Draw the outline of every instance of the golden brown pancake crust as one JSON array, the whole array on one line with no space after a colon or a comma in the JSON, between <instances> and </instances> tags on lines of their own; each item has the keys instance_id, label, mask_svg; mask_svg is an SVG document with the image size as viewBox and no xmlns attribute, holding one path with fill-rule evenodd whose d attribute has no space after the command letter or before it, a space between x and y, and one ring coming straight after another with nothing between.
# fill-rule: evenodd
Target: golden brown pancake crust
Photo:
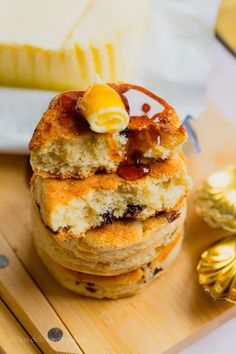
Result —
<instances>
[{"instance_id":1,"label":"golden brown pancake crust","mask_svg":"<svg viewBox=\"0 0 236 354\"><path fill-rule=\"evenodd\" d=\"M102 276L87 274L71 270L60 265L53 261L49 255L47 255L36 243L37 250L47 268L50 272L61 285L80 295L98 298L111 298L115 299L121 297L132 295L138 291L151 281L161 275L175 259L179 252L183 237L183 229L181 229L173 241L166 245L163 249L153 261L138 268L130 272L114 276Z\"/></svg>"},{"instance_id":2,"label":"golden brown pancake crust","mask_svg":"<svg viewBox=\"0 0 236 354\"><path fill-rule=\"evenodd\" d=\"M78 99L82 96L83 92L79 91L67 91L58 95L53 99L34 132L33 136L30 142L29 147L30 151L34 151L40 149L41 146L53 140L59 139L72 140L78 138L79 135L86 134L98 134L91 131L87 122L79 113L75 111L75 106ZM167 118L160 118L157 124L158 129L166 133L175 133L183 136L183 140L185 140L186 134L185 128L181 125L178 117L174 109L172 107L170 111L171 116ZM142 129L143 122L137 118L135 120L131 120L127 129ZM111 140L112 145L112 134L107 133L103 135L105 139Z\"/></svg>"},{"instance_id":3,"label":"golden brown pancake crust","mask_svg":"<svg viewBox=\"0 0 236 354\"><path fill-rule=\"evenodd\" d=\"M174 212L160 215L154 218L150 218L143 222L125 219L116 221L111 225L100 227L86 232L85 236L75 239L71 239L69 234L66 235L64 240L62 240L45 226L40 216L37 206L33 203L32 210L33 234L36 244L46 252L54 261L63 266L80 272L106 276L122 274L137 268L141 265L152 261L158 253L158 251L162 252L163 247L176 237L178 230L183 227L186 214L186 202L182 207Z\"/></svg>"}]
</instances>

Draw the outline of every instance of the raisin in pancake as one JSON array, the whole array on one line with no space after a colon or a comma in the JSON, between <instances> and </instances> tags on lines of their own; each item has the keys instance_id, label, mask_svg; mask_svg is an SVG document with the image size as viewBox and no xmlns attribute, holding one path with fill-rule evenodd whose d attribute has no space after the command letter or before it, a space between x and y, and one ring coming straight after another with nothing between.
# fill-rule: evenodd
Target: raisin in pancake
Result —
<instances>
[{"instance_id":1,"label":"raisin in pancake","mask_svg":"<svg viewBox=\"0 0 236 354\"><path fill-rule=\"evenodd\" d=\"M115 174L100 174L89 177L85 180L71 179L61 180L41 177L36 175L32 180L32 191L35 202L38 205L43 222L47 226L60 237L65 237L64 234L74 237L81 237L89 230L103 225L112 223L113 221L124 217L142 220L155 216L158 212L175 210L180 204L188 193L191 187L191 181L188 175L183 155L179 154L176 158L169 159L163 162L155 162L151 164L150 174L143 178L133 181L128 181Z\"/></svg>"},{"instance_id":2,"label":"raisin in pancake","mask_svg":"<svg viewBox=\"0 0 236 354\"><path fill-rule=\"evenodd\" d=\"M32 206L33 235L36 244L57 263L67 268L84 273L107 276L116 275L129 272L139 267L143 264L151 262L156 257L158 250L161 252L164 246L172 240L183 226L186 215L186 201L181 208L171 213L162 213L154 218L150 218L145 221L129 220L122 220L116 221L111 225L100 227L87 232L84 237L75 239L69 237L62 240L58 239L43 223L36 205Z\"/></svg>"},{"instance_id":3,"label":"raisin in pancake","mask_svg":"<svg viewBox=\"0 0 236 354\"><path fill-rule=\"evenodd\" d=\"M155 159L164 159L168 158L177 152L181 147L187 136L185 128L181 125L174 109L168 105L169 108L167 116L160 117L154 128L148 129L142 119L131 120L128 128L124 131L112 133L96 133L91 130L86 120L77 112L75 107L84 92L76 91L69 91L58 95L53 100L44 114L37 127L30 142L29 147L31 154L31 164L34 172L45 177L74 178L85 178L100 170L104 170L109 173L116 172L120 162L124 160L127 152L127 141L134 136L141 152L139 159L141 162L146 163ZM153 129L157 133L153 140Z\"/></svg>"},{"instance_id":4,"label":"raisin in pancake","mask_svg":"<svg viewBox=\"0 0 236 354\"><path fill-rule=\"evenodd\" d=\"M150 263L145 264L133 271L115 276L101 276L86 274L68 269L58 264L46 253L37 244L37 250L44 264L55 279L64 287L80 295L98 298L107 298L114 299L131 295L137 292L147 284L160 275L168 268L178 255L180 251L183 238L183 230L181 230L175 238L163 248L162 252L158 252L157 257Z\"/></svg>"}]
</instances>

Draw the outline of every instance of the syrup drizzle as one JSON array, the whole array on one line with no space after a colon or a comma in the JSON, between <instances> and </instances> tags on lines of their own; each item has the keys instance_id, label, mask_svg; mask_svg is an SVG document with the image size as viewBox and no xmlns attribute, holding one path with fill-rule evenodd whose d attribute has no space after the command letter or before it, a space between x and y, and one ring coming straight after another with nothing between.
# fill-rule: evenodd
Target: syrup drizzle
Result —
<instances>
[{"instance_id":1,"label":"syrup drizzle","mask_svg":"<svg viewBox=\"0 0 236 354\"><path fill-rule=\"evenodd\" d=\"M62 112L66 113L67 112L73 112L75 109L78 98L80 98L83 96L84 92L82 91L66 91L59 96L59 104L62 111Z\"/></svg>"},{"instance_id":2,"label":"syrup drizzle","mask_svg":"<svg viewBox=\"0 0 236 354\"><path fill-rule=\"evenodd\" d=\"M124 160L120 162L117 172L123 178L133 181L147 176L150 172L150 165L143 162L143 155L156 144L161 140L160 131L160 125L164 126L169 123L175 111L168 103L158 96L146 89L137 85L127 84L108 84L119 93L124 104L127 112L130 115L130 108L128 99L124 94L131 89L138 91L146 95L163 106L164 109L150 117L146 115L150 110L151 106L147 103L143 103L142 108L143 114L139 116L130 116L130 120L128 127L125 131L125 135L127 136L126 153ZM66 113L76 113L76 106L77 100L81 98L86 91L67 91L59 96L59 102L62 112Z\"/></svg>"},{"instance_id":3,"label":"syrup drizzle","mask_svg":"<svg viewBox=\"0 0 236 354\"><path fill-rule=\"evenodd\" d=\"M144 113L148 113L151 107L150 106L148 103L144 103L142 106L142 110Z\"/></svg>"},{"instance_id":4,"label":"syrup drizzle","mask_svg":"<svg viewBox=\"0 0 236 354\"><path fill-rule=\"evenodd\" d=\"M119 165L117 172L120 176L128 180L132 180L133 181L146 176L150 173L150 165L142 162L143 155L156 144L160 143L160 122L164 124L169 122L174 111L172 107L168 103L145 88L136 85L124 84L119 85L112 85L122 97L129 89L140 91L159 103L164 107L164 110L155 114L149 118L146 114L139 116L130 116L130 121L127 134L128 135L128 139L126 147L126 155L124 160ZM148 103L144 103L142 106L143 113L148 113L151 107Z\"/></svg>"}]
</instances>

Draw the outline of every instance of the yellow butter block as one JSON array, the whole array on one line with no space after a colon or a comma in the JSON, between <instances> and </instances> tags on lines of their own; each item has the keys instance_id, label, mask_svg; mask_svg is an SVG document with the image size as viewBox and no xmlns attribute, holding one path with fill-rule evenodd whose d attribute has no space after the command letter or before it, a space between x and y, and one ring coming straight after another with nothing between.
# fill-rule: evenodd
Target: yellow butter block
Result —
<instances>
[{"instance_id":1,"label":"yellow butter block","mask_svg":"<svg viewBox=\"0 0 236 354\"><path fill-rule=\"evenodd\" d=\"M91 81L94 73L98 73L104 81L130 80L137 63L138 55L142 41L142 35L148 19L149 1L145 0L139 0L138 7L136 0L121 0L117 1L103 0L96 1L92 0L40 0L18 0L0 0L0 85L27 87L56 90L77 89L85 89Z\"/></svg>"}]
</instances>

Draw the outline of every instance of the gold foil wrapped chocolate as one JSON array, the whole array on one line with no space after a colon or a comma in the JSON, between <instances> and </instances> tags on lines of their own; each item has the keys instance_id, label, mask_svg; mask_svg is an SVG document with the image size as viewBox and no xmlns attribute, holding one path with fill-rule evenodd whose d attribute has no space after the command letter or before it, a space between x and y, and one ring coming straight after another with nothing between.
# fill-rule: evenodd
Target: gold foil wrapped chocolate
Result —
<instances>
[{"instance_id":1,"label":"gold foil wrapped chocolate","mask_svg":"<svg viewBox=\"0 0 236 354\"><path fill-rule=\"evenodd\" d=\"M196 210L197 214L201 216L210 226L223 228L231 232L236 232L236 167L231 166L227 168L220 171L214 173L209 176L197 192L196 201L195 199Z\"/></svg>"},{"instance_id":2,"label":"gold foil wrapped chocolate","mask_svg":"<svg viewBox=\"0 0 236 354\"><path fill-rule=\"evenodd\" d=\"M201 255L201 258L197 268L199 278L199 282L208 293L216 300L224 300L231 303L236 304L236 235L231 235L219 241L213 245Z\"/></svg>"}]
</instances>

